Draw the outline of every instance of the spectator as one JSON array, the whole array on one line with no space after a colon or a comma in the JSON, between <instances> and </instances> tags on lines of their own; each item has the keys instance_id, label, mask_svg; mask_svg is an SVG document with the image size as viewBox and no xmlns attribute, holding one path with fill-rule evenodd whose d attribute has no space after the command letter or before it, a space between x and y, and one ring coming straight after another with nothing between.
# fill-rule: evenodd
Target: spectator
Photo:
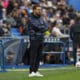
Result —
<instances>
[{"instance_id":1,"label":"spectator","mask_svg":"<svg viewBox=\"0 0 80 80\"><path fill-rule=\"evenodd\" d=\"M62 22L54 21L53 26L52 32L53 36L61 38L65 38L70 36L69 35L63 34L60 30L60 29Z\"/></svg>"},{"instance_id":2,"label":"spectator","mask_svg":"<svg viewBox=\"0 0 80 80\"><path fill-rule=\"evenodd\" d=\"M28 35L28 17L24 17L26 18L22 18L22 23L20 27L19 26L19 30L22 34L23 35ZM21 31L21 29L22 29L22 30Z\"/></svg>"},{"instance_id":3,"label":"spectator","mask_svg":"<svg viewBox=\"0 0 80 80\"><path fill-rule=\"evenodd\" d=\"M13 16L12 17L12 13L11 13L7 15L7 24L8 22L11 26L12 27L16 26L17 23L16 22Z\"/></svg>"}]
</instances>

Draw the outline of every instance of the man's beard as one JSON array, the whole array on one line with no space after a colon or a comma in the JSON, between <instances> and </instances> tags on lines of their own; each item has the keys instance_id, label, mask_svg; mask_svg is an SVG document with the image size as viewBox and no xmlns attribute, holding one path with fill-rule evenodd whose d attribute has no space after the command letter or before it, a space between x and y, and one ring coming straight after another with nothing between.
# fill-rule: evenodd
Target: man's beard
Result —
<instances>
[{"instance_id":1,"label":"man's beard","mask_svg":"<svg viewBox=\"0 0 80 80\"><path fill-rule=\"evenodd\" d=\"M37 14L37 17L41 17L41 14Z\"/></svg>"},{"instance_id":2,"label":"man's beard","mask_svg":"<svg viewBox=\"0 0 80 80\"><path fill-rule=\"evenodd\" d=\"M37 17L41 17L41 14L35 13L37 14L32 13Z\"/></svg>"},{"instance_id":3,"label":"man's beard","mask_svg":"<svg viewBox=\"0 0 80 80\"><path fill-rule=\"evenodd\" d=\"M40 17L41 17L41 13L37 13L37 16Z\"/></svg>"}]
</instances>

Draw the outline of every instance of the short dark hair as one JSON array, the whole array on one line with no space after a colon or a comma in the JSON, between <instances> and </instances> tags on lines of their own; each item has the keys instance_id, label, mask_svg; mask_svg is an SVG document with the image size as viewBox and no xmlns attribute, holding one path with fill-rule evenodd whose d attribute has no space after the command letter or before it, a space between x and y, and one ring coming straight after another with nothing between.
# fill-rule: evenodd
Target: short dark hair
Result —
<instances>
[{"instance_id":1,"label":"short dark hair","mask_svg":"<svg viewBox=\"0 0 80 80\"><path fill-rule=\"evenodd\" d=\"M34 10L38 7L40 7L40 5L39 4L35 4L33 7L33 11Z\"/></svg>"}]
</instances>

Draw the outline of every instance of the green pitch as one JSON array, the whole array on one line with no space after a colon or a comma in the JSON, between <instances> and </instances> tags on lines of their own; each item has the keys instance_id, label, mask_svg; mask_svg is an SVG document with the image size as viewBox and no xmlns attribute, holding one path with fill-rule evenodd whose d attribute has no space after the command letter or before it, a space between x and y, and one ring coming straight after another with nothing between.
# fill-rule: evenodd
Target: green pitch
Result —
<instances>
[{"instance_id":1,"label":"green pitch","mask_svg":"<svg viewBox=\"0 0 80 80\"><path fill-rule=\"evenodd\" d=\"M75 67L66 67L62 68L50 68L46 69L48 68L42 69L39 71L45 76L43 77L35 77L29 78L28 75L28 69L22 70L23 71L19 70L21 71L18 70L18 71L14 69L12 69L16 71L1 72L0 75L0 80L80 80L80 69L76 69Z\"/></svg>"}]
</instances>

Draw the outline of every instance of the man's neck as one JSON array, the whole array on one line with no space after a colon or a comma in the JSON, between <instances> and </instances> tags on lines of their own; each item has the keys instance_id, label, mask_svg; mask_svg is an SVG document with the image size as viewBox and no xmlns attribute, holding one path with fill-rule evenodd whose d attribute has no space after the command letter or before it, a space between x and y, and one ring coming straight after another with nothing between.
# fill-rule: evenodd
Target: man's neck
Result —
<instances>
[{"instance_id":1,"label":"man's neck","mask_svg":"<svg viewBox=\"0 0 80 80\"><path fill-rule=\"evenodd\" d=\"M33 15L37 18L40 18L40 16L38 16L34 11Z\"/></svg>"}]
</instances>

